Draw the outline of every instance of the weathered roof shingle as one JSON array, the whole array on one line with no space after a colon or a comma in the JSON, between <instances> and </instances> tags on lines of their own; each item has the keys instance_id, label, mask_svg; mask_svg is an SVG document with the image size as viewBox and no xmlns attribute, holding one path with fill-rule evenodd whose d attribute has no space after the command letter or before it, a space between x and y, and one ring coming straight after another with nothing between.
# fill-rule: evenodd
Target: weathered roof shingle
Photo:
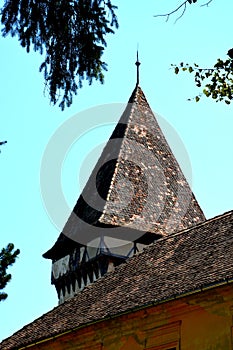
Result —
<instances>
[{"instance_id":1,"label":"weathered roof shingle","mask_svg":"<svg viewBox=\"0 0 233 350\"><path fill-rule=\"evenodd\" d=\"M150 232L155 239L158 235L166 236L201 222L205 221L205 217L193 194L191 189L182 172L165 138L141 88L137 85L130 98L127 106L104 149L101 155L60 236L54 246L44 254L45 258L56 260L67 254L72 244L68 237L74 241L86 244L96 238L97 234L111 235L110 231L104 233L99 227L103 229L111 227L126 227L143 232ZM132 240L126 235L125 240ZM115 231L111 230L113 236Z\"/></svg>"},{"instance_id":2,"label":"weathered roof shingle","mask_svg":"<svg viewBox=\"0 0 233 350\"><path fill-rule=\"evenodd\" d=\"M50 311L2 342L0 346L1 350L15 349L64 332L94 321L100 321L110 316L116 316L122 313L154 303L159 303L174 297L180 297L186 293L198 290L202 288L224 282L231 282L233 278L233 261L232 257L233 247L233 211L231 211L173 235L162 238L122 264L113 271L84 289L81 293Z\"/></svg>"}]
</instances>

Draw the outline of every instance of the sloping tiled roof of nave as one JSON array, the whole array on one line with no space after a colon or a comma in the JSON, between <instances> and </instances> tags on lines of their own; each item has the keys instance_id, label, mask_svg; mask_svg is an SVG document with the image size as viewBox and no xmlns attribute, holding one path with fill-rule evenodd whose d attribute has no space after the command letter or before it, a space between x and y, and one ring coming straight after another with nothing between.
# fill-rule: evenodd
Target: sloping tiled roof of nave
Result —
<instances>
[{"instance_id":1,"label":"sloping tiled roof of nave","mask_svg":"<svg viewBox=\"0 0 233 350\"><path fill-rule=\"evenodd\" d=\"M233 277L233 261L232 257L233 245L233 210L215 218L208 220L193 227L180 232L160 239L146 248L140 253L134 256L103 277L94 282L77 295L39 318L2 342L0 346L1 350L16 349L21 346L25 346L41 340L49 338L92 322L100 321L106 318L116 316L144 306L162 302L169 299L182 297L185 293L197 291L203 288L224 283L232 283Z\"/></svg>"},{"instance_id":2,"label":"sloping tiled roof of nave","mask_svg":"<svg viewBox=\"0 0 233 350\"><path fill-rule=\"evenodd\" d=\"M63 231L54 247L43 256L50 258L54 257L54 249L61 242L64 250L65 244L69 245L66 236L79 241L78 235L85 230L86 225L99 226L126 227L146 232L150 232L161 235L167 235L204 221L205 217L194 196L168 144L140 87L136 86L130 98L126 108L102 153L86 185L76 204L72 213L65 226Z\"/></svg>"}]
</instances>

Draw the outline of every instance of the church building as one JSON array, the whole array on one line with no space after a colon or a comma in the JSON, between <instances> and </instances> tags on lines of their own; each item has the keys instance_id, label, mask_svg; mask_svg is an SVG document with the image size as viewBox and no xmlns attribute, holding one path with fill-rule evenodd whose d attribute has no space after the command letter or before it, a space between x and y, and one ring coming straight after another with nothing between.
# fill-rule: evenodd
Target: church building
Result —
<instances>
[{"instance_id":1,"label":"church building","mask_svg":"<svg viewBox=\"0 0 233 350\"><path fill-rule=\"evenodd\" d=\"M0 343L0 350L26 349L39 350L203 350L233 349L233 263L232 256L233 210L207 221L179 165L172 152L137 80L137 84L130 97L127 105L75 205L73 210L56 242L43 256L52 261L51 283L56 288L59 305Z\"/></svg>"}]
</instances>

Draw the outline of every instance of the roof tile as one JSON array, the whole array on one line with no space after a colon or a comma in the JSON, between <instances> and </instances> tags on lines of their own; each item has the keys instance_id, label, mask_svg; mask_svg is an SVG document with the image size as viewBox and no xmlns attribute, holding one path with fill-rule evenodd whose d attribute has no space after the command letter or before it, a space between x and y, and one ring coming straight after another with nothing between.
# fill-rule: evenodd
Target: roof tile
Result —
<instances>
[{"instance_id":1,"label":"roof tile","mask_svg":"<svg viewBox=\"0 0 233 350\"><path fill-rule=\"evenodd\" d=\"M113 272L109 273L86 288L76 296L50 311L2 342L0 346L2 350L15 349L67 331L94 321L101 321L110 315L115 316L133 309L139 308L152 303L158 303L173 297L181 297L183 294L225 281L233 281L233 262L232 258L233 244L232 234L233 230L233 211L222 215L170 236L161 239L146 248L140 253L129 259L123 264L117 267Z\"/></svg>"}]
</instances>

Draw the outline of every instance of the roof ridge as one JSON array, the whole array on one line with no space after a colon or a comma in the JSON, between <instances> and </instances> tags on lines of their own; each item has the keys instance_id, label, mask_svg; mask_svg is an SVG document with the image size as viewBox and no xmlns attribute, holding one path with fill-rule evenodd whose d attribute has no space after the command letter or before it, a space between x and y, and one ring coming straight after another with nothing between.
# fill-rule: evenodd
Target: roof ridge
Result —
<instances>
[{"instance_id":1,"label":"roof ridge","mask_svg":"<svg viewBox=\"0 0 233 350\"><path fill-rule=\"evenodd\" d=\"M92 288L93 285L100 282L101 281L111 274L111 275L117 273L119 269L123 269L125 265L129 263L140 255L141 255L150 250L154 247L159 243L163 242L178 236L187 232L189 232L214 221L224 217L229 216L233 214L233 210L224 213L216 216L210 219L209 219L202 223L197 224L191 227L184 230L178 232L172 235L165 236L158 239L154 242L146 246L140 251L136 252L133 256L130 257L123 263L117 266L115 266L114 270L110 271L104 275L99 279L96 280L92 283L86 286L85 287L82 291L74 296L75 297L84 291L88 288ZM66 302L72 301L72 298L65 301Z\"/></svg>"},{"instance_id":2,"label":"roof ridge","mask_svg":"<svg viewBox=\"0 0 233 350\"><path fill-rule=\"evenodd\" d=\"M199 227L204 226L207 224L211 223L211 222L230 215L233 214L233 210L232 210L225 212L222 214L217 215L203 222L197 223L194 225L183 230L181 230L171 235L160 237L162 238L159 238L154 242L150 244L146 247L143 249L146 249L154 245L158 242L164 241L175 237L177 236L193 230Z\"/></svg>"},{"instance_id":3,"label":"roof ridge","mask_svg":"<svg viewBox=\"0 0 233 350\"><path fill-rule=\"evenodd\" d=\"M128 123L129 123L132 117L132 107L136 100L137 91L141 88L137 84L131 95L128 102L124 112L123 113L118 123L116 124L121 124L121 120L123 119L125 114L128 114L128 122L122 135L121 146L119 150L118 156L115 167L110 184L108 190L108 192L106 196L106 202L103 208L103 212L99 218L100 223L101 222L101 218L105 216L106 206L107 203L110 198L112 192L114 188L114 182L116 178L118 170L119 164L119 160L122 154L122 145L125 139L129 127ZM113 132L114 133L115 129Z\"/></svg>"}]
</instances>

